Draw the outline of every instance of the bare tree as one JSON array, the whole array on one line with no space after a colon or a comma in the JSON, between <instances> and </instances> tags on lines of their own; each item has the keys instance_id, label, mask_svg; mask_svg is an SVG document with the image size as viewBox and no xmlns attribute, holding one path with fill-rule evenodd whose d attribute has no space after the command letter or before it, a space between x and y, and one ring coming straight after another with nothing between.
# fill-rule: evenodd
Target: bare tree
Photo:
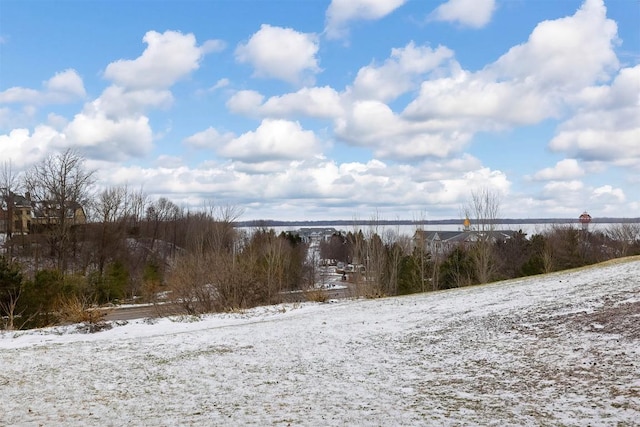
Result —
<instances>
[{"instance_id":1,"label":"bare tree","mask_svg":"<svg viewBox=\"0 0 640 427\"><path fill-rule=\"evenodd\" d=\"M94 182L94 171L87 170L84 165L85 159L77 152L72 149L68 149L63 152L50 156L34 166L25 174L25 186L33 199L45 213L47 220L46 226L51 234L52 250L56 257L58 269L64 274L67 266L67 256L66 252L71 238L71 228L74 223L75 213L78 208L84 209L90 199L89 191Z\"/></svg>"},{"instance_id":2,"label":"bare tree","mask_svg":"<svg viewBox=\"0 0 640 427\"><path fill-rule=\"evenodd\" d=\"M104 272L104 268L109 254L113 254L115 251L114 245L119 244L124 237L124 233L125 221L128 215L127 204L128 192L126 186L107 187L100 193L94 206L96 218L99 222L100 232L97 244L97 257L98 271L101 277Z\"/></svg>"},{"instance_id":3,"label":"bare tree","mask_svg":"<svg viewBox=\"0 0 640 427\"><path fill-rule=\"evenodd\" d=\"M609 226L605 232L606 236L615 241L618 247L619 256L623 257L629 255L629 249L635 244L640 243L640 223L621 223L619 224L613 224Z\"/></svg>"},{"instance_id":4,"label":"bare tree","mask_svg":"<svg viewBox=\"0 0 640 427\"><path fill-rule=\"evenodd\" d=\"M272 303L277 297L284 287L286 272L285 270L287 266L286 261L290 254L285 240L277 236L272 231L265 236L265 240L262 244L262 255L263 259L262 268L262 274L264 278L267 294L267 302Z\"/></svg>"},{"instance_id":5,"label":"bare tree","mask_svg":"<svg viewBox=\"0 0 640 427\"><path fill-rule=\"evenodd\" d=\"M129 229L128 232L133 235L138 235L140 232L140 223L145 215L145 211L148 205L148 195L141 189L135 192L127 192L126 205L126 209Z\"/></svg>"},{"instance_id":6,"label":"bare tree","mask_svg":"<svg viewBox=\"0 0 640 427\"><path fill-rule=\"evenodd\" d=\"M431 290L436 291L439 287L438 281L439 277L438 273L441 261L440 250L430 251L427 250L427 236L423 226L425 219L424 212L418 221L418 225L415 231L414 251L413 252L417 267L420 282L419 287L420 291L425 293L426 289L425 283L427 280L431 282ZM431 277L427 277L429 270Z\"/></svg>"},{"instance_id":7,"label":"bare tree","mask_svg":"<svg viewBox=\"0 0 640 427\"><path fill-rule=\"evenodd\" d=\"M384 280L384 276L387 259L384 244L379 234L380 227L377 213L371 220L364 233L360 230L355 233L354 252L354 258L353 262L357 264L355 274L356 278L356 290L359 295L370 297L379 297L385 295L387 292ZM362 272L358 271L362 267Z\"/></svg>"},{"instance_id":8,"label":"bare tree","mask_svg":"<svg viewBox=\"0 0 640 427\"><path fill-rule=\"evenodd\" d=\"M398 227L394 230L386 230L384 234L384 239L386 266L384 276L385 293L388 295L398 295L399 283L403 258L410 252L410 240L408 236L401 235Z\"/></svg>"},{"instance_id":9,"label":"bare tree","mask_svg":"<svg viewBox=\"0 0 640 427\"><path fill-rule=\"evenodd\" d=\"M14 227L14 218L15 200L16 194L19 190L20 186L20 178L18 173L13 168L11 160L4 161L0 169L0 208L5 211L5 226L4 231L6 236L8 249L8 259L10 263L13 257L13 245L9 242L12 238Z\"/></svg>"},{"instance_id":10,"label":"bare tree","mask_svg":"<svg viewBox=\"0 0 640 427\"><path fill-rule=\"evenodd\" d=\"M208 216L213 220L207 234L208 243L214 251L234 251L236 243L236 238L234 224L243 213L243 209L233 205L216 205L209 203L206 210Z\"/></svg>"},{"instance_id":11,"label":"bare tree","mask_svg":"<svg viewBox=\"0 0 640 427\"><path fill-rule=\"evenodd\" d=\"M495 228L496 220L498 219L500 202L498 194L486 188L471 192L471 197L469 205L465 210L465 216L470 219L475 237L475 242L473 245L471 253L474 265L476 277L480 283L488 283L491 279L493 268L492 252L493 234Z\"/></svg>"},{"instance_id":12,"label":"bare tree","mask_svg":"<svg viewBox=\"0 0 640 427\"><path fill-rule=\"evenodd\" d=\"M165 197L162 197L147 207L146 216L147 220L151 223L152 231L151 250L153 250L156 242L161 237L165 241L171 237L175 238L175 233L170 237L166 229L169 224L175 226L177 220L181 214L180 208L174 203Z\"/></svg>"}]
</instances>

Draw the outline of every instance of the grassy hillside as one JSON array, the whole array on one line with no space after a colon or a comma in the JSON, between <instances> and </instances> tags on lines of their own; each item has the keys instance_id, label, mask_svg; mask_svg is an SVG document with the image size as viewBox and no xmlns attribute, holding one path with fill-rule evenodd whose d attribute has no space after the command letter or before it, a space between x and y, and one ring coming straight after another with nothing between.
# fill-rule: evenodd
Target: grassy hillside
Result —
<instances>
[{"instance_id":1,"label":"grassy hillside","mask_svg":"<svg viewBox=\"0 0 640 427\"><path fill-rule=\"evenodd\" d=\"M378 300L352 300L323 304L285 305L205 317L132 321L95 334L85 334L79 325L0 335L0 386L3 398L0 425L305 425L314 426L375 425L491 425L536 426L635 425L640 416L640 257L577 270L461 289Z\"/></svg>"}]
</instances>

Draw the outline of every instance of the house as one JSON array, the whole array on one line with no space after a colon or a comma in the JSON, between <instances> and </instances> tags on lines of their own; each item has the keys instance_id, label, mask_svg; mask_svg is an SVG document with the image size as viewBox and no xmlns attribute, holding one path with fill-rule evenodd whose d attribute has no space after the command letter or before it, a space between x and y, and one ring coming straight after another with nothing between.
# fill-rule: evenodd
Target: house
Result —
<instances>
[{"instance_id":1,"label":"house","mask_svg":"<svg viewBox=\"0 0 640 427\"><path fill-rule=\"evenodd\" d=\"M32 202L33 209L32 210L33 214L32 219L33 224L39 226L51 226L56 225L60 222L62 217L61 206L55 202L51 201ZM65 206L64 219L68 225L72 225L85 224L87 219L83 208L78 202L70 202Z\"/></svg>"},{"instance_id":2,"label":"house","mask_svg":"<svg viewBox=\"0 0 640 427\"><path fill-rule=\"evenodd\" d=\"M417 247L421 247L428 252L432 254L445 255L449 253L458 246L463 245L467 245L475 238L469 231L437 231L417 230L413 236L414 243Z\"/></svg>"},{"instance_id":3,"label":"house","mask_svg":"<svg viewBox=\"0 0 640 427\"><path fill-rule=\"evenodd\" d=\"M58 224L61 217L60 206L54 202L48 201L36 202L31 200L29 193L22 195L12 193L8 195L4 196L0 205L0 233L12 235L13 234L27 234L33 231L33 228L37 226L43 227L52 226ZM85 212L82 206L76 202L70 202L65 209L65 218L70 225L85 224L87 220Z\"/></svg>"},{"instance_id":4,"label":"house","mask_svg":"<svg viewBox=\"0 0 640 427\"><path fill-rule=\"evenodd\" d=\"M12 192L3 197L0 206L0 233L9 234L27 234L30 230L33 211L31 201L26 197Z\"/></svg>"},{"instance_id":5,"label":"house","mask_svg":"<svg viewBox=\"0 0 640 427\"><path fill-rule=\"evenodd\" d=\"M455 231L437 231L417 230L414 235L413 239L414 243L417 247L422 247L428 252L435 255L447 255L457 247L461 246L468 247L474 243L482 240L487 239L493 243L500 241L505 241L513 237L516 232L509 230L490 230L486 231L472 230L468 225L467 220L465 220L465 226L463 230Z\"/></svg>"},{"instance_id":6,"label":"house","mask_svg":"<svg viewBox=\"0 0 640 427\"><path fill-rule=\"evenodd\" d=\"M335 228L327 227L325 228L300 228L297 232L305 243L314 243L318 244L322 241L327 241L334 235L339 233Z\"/></svg>"}]
</instances>

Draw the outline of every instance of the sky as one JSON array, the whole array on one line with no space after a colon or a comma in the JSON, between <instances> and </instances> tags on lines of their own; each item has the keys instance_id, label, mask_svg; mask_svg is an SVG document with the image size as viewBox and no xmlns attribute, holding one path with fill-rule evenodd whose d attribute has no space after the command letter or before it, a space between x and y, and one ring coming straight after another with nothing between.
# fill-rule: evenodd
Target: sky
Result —
<instances>
[{"instance_id":1,"label":"sky","mask_svg":"<svg viewBox=\"0 0 640 427\"><path fill-rule=\"evenodd\" d=\"M640 209L640 2L636 0L331 0L54 1L0 0L0 158L19 172L70 147L84 156L88 170L97 170L95 192L115 185L143 191L152 201L164 196L187 210L211 206L235 206L243 212L240 219L315 220L387 219L393 220L458 218L473 194L488 189L499 201L501 218L576 218L585 210L593 217L639 217Z\"/></svg>"}]
</instances>

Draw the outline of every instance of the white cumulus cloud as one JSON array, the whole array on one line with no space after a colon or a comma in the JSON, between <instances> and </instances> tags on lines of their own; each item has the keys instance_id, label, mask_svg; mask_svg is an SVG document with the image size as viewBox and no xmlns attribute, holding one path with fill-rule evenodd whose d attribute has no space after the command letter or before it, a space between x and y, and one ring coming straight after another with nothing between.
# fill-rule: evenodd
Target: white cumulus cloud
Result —
<instances>
[{"instance_id":1,"label":"white cumulus cloud","mask_svg":"<svg viewBox=\"0 0 640 427\"><path fill-rule=\"evenodd\" d=\"M419 159L430 156L444 158L460 152L465 145L470 141L472 134L457 127L457 123L445 120L435 120L409 121L394 113L388 105L377 101L356 101L350 106L348 113L336 120L334 129L337 136L353 145L367 146L373 149L376 156L385 158L408 159Z\"/></svg>"},{"instance_id":2,"label":"white cumulus cloud","mask_svg":"<svg viewBox=\"0 0 640 427\"><path fill-rule=\"evenodd\" d=\"M457 117L462 123L475 126L478 130L499 128L525 124L534 124L548 118L559 118L576 93L588 86L606 79L619 66L613 47L617 39L617 27L614 21L606 18L606 9L601 0L588 0L573 16L539 23L526 42L512 48L495 62L477 72L466 71L457 66L452 66L450 76L427 80L422 84L419 96L406 107L404 114L415 120L436 117Z\"/></svg>"},{"instance_id":3,"label":"white cumulus cloud","mask_svg":"<svg viewBox=\"0 0 640 427\"><path fill-rule=\"evenodd\" d=\"M640 65L634 67L621 69L611 85L604 85L587 88L576 97L582 108L572 117L561 124L557 133L548 144L553 151L561 151L588 161L605 161L621 166L632 167L640 172Z\"/></svg>"},{"instance_id":4,"label":"white cumulus cloud","mask_svg":"<svg viewBox=\"0 0 640 427\"><path fill-rule=\"evenodd\" d=\"M162 109L170 107L173 102L173 95L169 90L165 89L158 90L149 88L135 89L128 90L120 86L112 85L105 89L99 97L85 106L85 113L95 112L102 113L111 118L126 117L138 115L152 108L158 108Z\"/></svg>"},{"instance_id":5,"label":"white cumulus cloud","mask_svg":"<svg viewBox=\"0 0 640 427\"><path fill-rule=\"evenodd\" d=\"M202 57L211 47L211 42L205 42L205 49L198 47L194 34L185 34L175 31L168 31L161 33L150 31L144 35L143 40L147 45L142 55L135 59L131 60L122 59L109 64L104 72L104 76L119 85L129 89L152 88L168 88L198 68Z\"/></svg>"},{"instance_id":6,"label":"white cumulus cloud","mask_svg":"<svg viewBox=\"0 0 640 427\"><path fill-rule=\"evenodd\" d=\"M333 0L326 11L326 21L325 32L328 38L332 39L341 38L347 35L348 22L359 20L375 20L380 19L389 14L404 4L407 0Z\"/></svg>"},{"instance_id":7,"label":"white cumulus cloud","mask_svg":"<svg viewBox=\"0 0 640 427\"><path fill-rule=\"evenodd\" d=\"M153 147L152 140L152 130L147 117L141 115L132 117L110 118L98 111L90 114L82 113L77 114L64 130L65 137L70 146L79 148L88 155L88 157L113 161L127 160L131 157L139 157L149 153Z\"/></svg>"},{"instance_id":8,"label":"white cumulus cloud","mask_svg":"<svg viewBox=\"0 0 640 427\"><path fill-rule=\"evenodd\" d=\"M565 159L556 163L555 167L542 169L534 174L533 178L537 180L571 180L583 176L585 172L576 159Z\"/></svg>"},{"instance_id":9,"label":"white cumulus cloud","mask_svg":"<svg viewBox=\"0 0 640 427\"><path fill-rule=\"evenodd\" d=\"M21 128L11 130L8 134L0 135L0 158L5 159L11 159L12 163L19 168L25 168L42 160L50 153L63 147L65 142L62 134L52 127L45 125L38 125L31 133L29 129Z\"/></svg>"},{"instance_id":10,"label":"white cumulus cloud","mask_svg":"<svg viewBox=\"0 0 640 427\"><path fill-rule=\"evenodd\" d=\"M513 47L493 64L489 66L487 71L498 78L519 81L528 80L541 90L580 89L598 81L606 81L619 64L613 46L618 42L616 22L606 17L606 8L602 0L587 0L574 15L554 20L540 22L535 28L526 42Z\"/></svg>"},{"instance_id":11,"label":"white cumulus cloud","mask_svg":"<svg viewBox=\"0 0 640 427\"><path fill-rule=\"evenodd\" d=\"M626 198L623 190L619 188L615 188L610 185L605 185L594 189L592 193L592 198L597 200L601 202L606 201L604 202L617 203L621 203L625 202Z\"/></svg>"},{"instance_id":12,"label":"white cumulus cloud","mask_svg":"<svg viewBox=\"0 0 640 427\"><path fill-rule=\"evenodd\" d=\"M480 28L485 26L490 22L496 7L495 0L449 0L442 4L435 9L430 16L433 20L452 22L458 23L462 25L474 28Z\"/></svg>"},{"instance_id":13,"label":"white cumulus cloud","mask_svg":"<svg viewBox=\"0 0 640 427\"><path fill-rule=\"evenodd\" d=\"M252 117L279 118L285 119L297 116L303 116L324 119L335 119L340 117L344 114L343 95L328 85L323 87L304 87L295 92L271 97L265 101L265 97L258 92L251 90L245 90L239 91L232 95L226 103L227 108L234 113Z\"/></svg>"},{"instance_id":14,"label":"white cumulus cloud","mask_svg":"<svg viewBox=\"0 0 640 427\"><path fill-rule=\"evenodd\" d=\"M259 108L264 100L264 96L258 92L253 90L242 90L233 94L226 103L226 107L233 113L242 114L250 116L256 115Z\"/></svg>"},{"instance_id":15,"label":"white cumulus cloud","mask_svg":"<svg viewBox=\"0 0 640 427\"><path fill-rule=\"evenodd\" d=\"M192 135L186 138L183 142L187 146L200 149L209 148L216 148L224 145L234 138L234 134L229 132L225 133L221 133L213 127L210 127L205 130Z\"/></svg>"},{"instance_id":16,"label":"white cumulus cloud","mask_svg":"<svg viewBox=\"0 0 640 427\"><path fill-rule=\"evenodd\" d=\"M304 130L298 122L278 119L265 119L255 131L249 131L230 141L218 151L225 157L250 163L259 163L265 161L302 159L316 155L320 150L319 141L312 131Z\"/></svg>"},{"instance_id":17,"label":"white cumulus cloud","mask_svg":"<svg viewBox=\"0 0 640 427\"><path fill-rule=\"evenodd\" d=\"M314 34L298 32L290 28L284 28L263 24L260 29L245 43L238 46L235 53L237 60L242 63L248 63L254 67L254 76L259 77L279 79L296 85L313 83L314 77L320 70L316 56L319 48L318 37Z\"/></svg>"},{"instance_id":18,"label":"white cumulus cloud","mask_svg":"<svg viewBox=\"0 0 640 427\"><path fill-rule=\"evenodd\" d=\"M13 87L0 92L0 103L17 103L37 105L50 104L60 104L72 102L80 100L86 96L86 93L82 79L75 69L68 69L58 73L43 83L43 90L38 90L30 88L17 87Z\"/></svg>"},{"instance_id":19,"label":"white cumulus cloud","mask_svg":"<svg viewBox=\"0 0 640 427\"><path fill-rule=\"evenodd\" d=\"M389 58L380 66L371 65L361 68L358 72L353 85L353 94L360 99L376 99L382 101L390 101L416 87L421 76L439 66L445 61L453 57L454 52L443 46L433 49L428 46L418 46L412 41L402 48L393 48Z\"/></svg>"}]
</instances>

